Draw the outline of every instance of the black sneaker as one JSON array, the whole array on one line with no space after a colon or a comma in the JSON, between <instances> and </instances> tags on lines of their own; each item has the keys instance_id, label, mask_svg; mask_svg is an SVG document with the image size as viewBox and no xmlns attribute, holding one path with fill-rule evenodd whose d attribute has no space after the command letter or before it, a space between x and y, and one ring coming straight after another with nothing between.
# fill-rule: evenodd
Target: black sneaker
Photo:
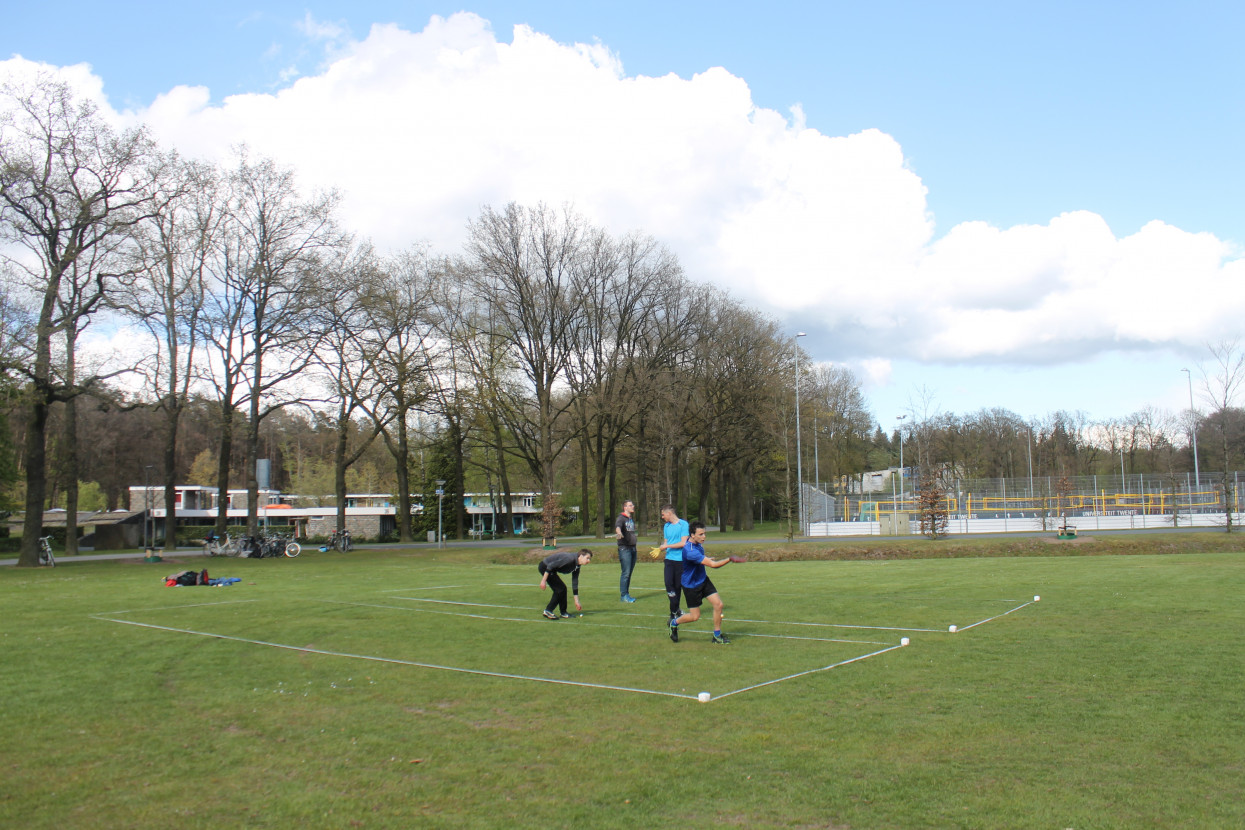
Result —
<instances>
[{"instance_id":1,"label":"black sneaker","mask_svg":"<svg viewBox=\"0 0 1245 830\"><path fill-rule=\"evenodd\" d=\"M712 639L713 643L718 644L730 644L730 640L723 634L713 634Z\"/></svg>"},{"instance_id":2,"label":"black sneaker","mask_svg":"<svg viewBox=\"0 0 1245 830\"><path fill-rule=\"evenodd\" d=\"M568 613L563 612L559 616L563 619L569 619L571 615Z\"/></svg>"},{"instance_id":3,"label":"black sneaker","mask_svg":"<svg viewBox=\"0 0 1245 830\"><path fill-rule=\"evenodd\" d=\"M541 612L547 618L551 620L559 619L556 614L546 609Z\"/></svg>"},{"instance_id":4,"label":"black sneaker","mask_svg":"<svg viewBox=\"0 0 1245 830\"><path fill-rule=\"evenodd\" d=\"M672 642L678 643L679 641L678 626L672 622L669 624L670 636Z\"/></svg>"}]
</instances>

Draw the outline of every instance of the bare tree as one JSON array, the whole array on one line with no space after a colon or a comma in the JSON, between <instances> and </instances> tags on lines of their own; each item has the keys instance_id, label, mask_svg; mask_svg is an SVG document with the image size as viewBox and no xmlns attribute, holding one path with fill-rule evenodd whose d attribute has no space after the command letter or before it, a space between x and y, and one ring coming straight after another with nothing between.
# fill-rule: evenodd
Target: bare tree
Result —
<instances>
[{"instance_id":1,"label":"bare tree","mask_svg":"<svg viewBox=\"0 0 1245 830\"><path fill-rule=\"evenodd\" d=\"M650 237L632 234L618 241L599 231L589 235L584 276L582 317L574 330L574 355L568 366L568 384L573 391L581 450L584 497L582 512L583 531L587 534L590 524L598 538L603 534L609 512L622 507L606 483L619 447L645 405L646 381L656 369L669 363L671 348L687 330L679 315L690 307L687 302L669 301L687 289L676 257ZM590 504L588 489L590 480L596 489L595 505Z\"/></svg>"},{"instance_id":2,"label":"bare tree","mask_svg":"<svg viewBox=\"0 0 1245 830\"><path fill-rule=\"evenodd\" d=\"M0 239L25 248L27 256L6 259L32 296L36 313L31 337L17 366L28 388L24 462L27 491L20 565L35 565L47 485L47 420L50 405L89 391L102 381L98 374L68 380L54 364L54 340L70 329L79 330L85 318L96 312L110 288L115 275L96 252L110 249L150 212L154 197L146 164L155 148L144 130L112 131L91 102L77 99L67 85L43 76L27 87L7 85L0 90L7 111L0 125ZM62 303L70 281L84 289L75 301Z\"/></svg>"},{"instance_id":3,"label":"bare tree","mask_svg":"<svg viewBox=\"0 0 1245 830\"><path fill-rule=\"evenodd\" d=\"M511 396L497 408L516 444L516 450L537 478L545 498L555 493L554 464L566 445L558 433L560 419L573 403L573 398L560 392L573 351L573 330L580 313L580 290L581 242L586 229L584 219L567 210L560 214L543 205L528 209L511 203L500 213L488 207L469 227L468 251L471 261L473 288L491 309L492 334L507 350L524 382L522 386L501 386L496 393Z\"/></svg>"},{"instance_id":4,"label":"bare tree","mask_svg":"<svg viewBox=\"0 0 1245 830\"><path fill-rule=\"evenodd\" d=\"M293 171L265 158L254 162L243 148L229 178L228 239L222 277L230 300L240 306L241 370L238 375L247 407L245 444L248 534L258 533L258 483L256 466L261 422L267 415L301 399L301 390L291 387L310 363L321 333L311 324L325 284L342 279L349 238L338 228L334 214L340 197L332 191L305 197L299 192Z\"/></svg>"},{"instance_id":5,"label":"bare tree","mask_svg":"<svg viewBox=\"0 0 1245 830\"><path fill-rule=\"evenodd\" d=\"M397 510L396 520L399 537L404 543L412 540L410 467L412 418L417 415L429 395L429 351L432 347L433 276L426 249L416 247L378 264L362 284L361 311L365 314L363 360L370 365L379 382L378 394L370 409L375 422L383 427L381 435L395 463Z\"/></svg>"},{"instance_id":6,"label":"bare tree","mask_svg":"<svg viewBox=\"0 0 1245 830\"><path fill-rule=\"evenodd\" d=\"M155 407L163 416L163 468L166 546L176 547L177 507L177 455L179 424L190 400L192 384L197 376L199 318L203 310L206 263L217 238L222 213L217 172L207 165L173 161L156 181L157 211L136 228L134 254L136 259L133 278L125 282L113 302L148 332L154 351L139 367L155 400Z\"/></svg>"},{"instance_id":7,"label":"bare tree","mask_svg":"<svg viewBox=\"0 0 1245 830\"><path fill-rule=\"evenodd\" d=\"M313 362L319 368L329 403L335 407L333 418L335 437L333 457L336 530L340 532L346 528L347 473L394 417L393 411L383 411L375 404L382 396L386 385L378 362L369 358L376 337L370 325L369 303L377 301L374 291L378 284L379 265L369 248L358 251L345 267L342 279L323 285L314 317L316 329L324 333L318 349L312 350ZM367 427L359 425L360 416L366 420Z\"/></svg>"},{"instance_id":8,"label":"bare tree","mask_svg":"<svg viewBox=\"0 0 1245 830\"><path fill-rule=\"evenodd\" d=\"M1211 365L1209 369L1202 368L1204 397L1211 407L1211 414L1207 421L1213 424L1222 461L1222 475L1219 487L1221 505L1224 511L1226 532L1231 533L1234 526L1234 514L1236 507L1235 488L1232 473L1232 413L1245 381L1245 350L1238 339L1234 338L1206 344L1211 356Z\"/></svg>"}]
</instances>

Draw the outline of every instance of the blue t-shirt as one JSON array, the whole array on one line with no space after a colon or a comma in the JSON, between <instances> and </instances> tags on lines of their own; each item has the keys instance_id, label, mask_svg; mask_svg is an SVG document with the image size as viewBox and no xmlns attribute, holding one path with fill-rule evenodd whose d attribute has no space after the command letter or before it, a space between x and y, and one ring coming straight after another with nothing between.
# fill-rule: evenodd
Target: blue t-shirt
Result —
<instances>
[{"instance_id":1,"label":"blue t-shirt","mask_svg":"<svg viewBox=\"0 0 1245 830\"><path fill-rule=\"evenodd\" d=\"M683 570L681 580L684 588L697 588L706 581L706 568L703 562L705 555L703 547L699 544L689 540L682 552L683 560Z\"/></svg>"},{"instance_id":2,"label":"blue t-shirt","mask_svg":"<svg viewBox=\"0 0 1245 830\"><path fill-rule=\"evenodd\" d=\"M676 561L681 561L684 551L680 542L689 535L689 525L686 520L680 519L675 522L665 524L663 529L664 539L669 546L665 554L665 560Z\"/></svg>"}]
</instances>

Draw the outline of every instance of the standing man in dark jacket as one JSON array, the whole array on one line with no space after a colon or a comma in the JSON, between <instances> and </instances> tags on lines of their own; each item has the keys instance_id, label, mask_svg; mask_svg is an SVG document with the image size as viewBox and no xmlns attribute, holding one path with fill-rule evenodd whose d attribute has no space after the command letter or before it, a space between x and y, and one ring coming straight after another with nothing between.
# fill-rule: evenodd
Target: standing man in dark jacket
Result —
<instances>
[{"instance_id":1,"label":"standing man in dark jacket","mask_svg":"<svg viewBox=\"0 0 1245 830\"><path fill-rule=\"evenodd\" d=\"M629 500L624 502L621 514L617 517L615 525L615 533L617 541L619 563L621 568L620 587L620 600L625 603L632 603L636 600L629 595L629 587L632 573L635 565L637 552L637 537L634 517L635 507L633 502Z\"/></svg>"},{"instance_id":2,"label":"standing man in dark jacket","mask_svg":"<svg viewBox=\"0 0 1245 830\"><path fill-rule=\"evenodd\" d=\"M578 611L582 611L578 590L578 581L581 566L588 564L592 557L592 552L585 548L576 553L567 551L555 553L548 556L539 563L538 570L542 575L540 586L542 591L548 586L554 594L542 614L548 619L569 618L566 586L559 574L571 574L575 606ZM554 608L560 609L556 614Z\"/></svg>"}]
</instances>

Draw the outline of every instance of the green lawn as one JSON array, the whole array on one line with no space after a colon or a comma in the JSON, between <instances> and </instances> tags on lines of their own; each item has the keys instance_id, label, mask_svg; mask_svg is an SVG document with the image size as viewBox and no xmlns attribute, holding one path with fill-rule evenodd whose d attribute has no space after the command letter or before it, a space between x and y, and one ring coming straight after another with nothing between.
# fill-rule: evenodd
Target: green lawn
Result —
<instances>
[{"instance_id":1,"label":"green lawn","mask_svg":"<svg viewBox=\"0 0 1245 830\"><path fill-rule=\"evenodd\" d=\"M19 827L510 827L1103 828L1244 827L1241 693L1245 664L1235 638L1245 627L1245 559L1240 552L1078 557L1063 555L855 561L752 562L712 572L727 605L729 647L710 644L707 621L686 627L679 645L667 640L660 567L646 560L636 569L634 606L617 602L617 566L602 555L582 573L583 618L543 620L536 568L514 552L377 550L259 561L73 562L50 570L0 570L4 601L0 825ZM160 576L195 564L244 581L228 588L165 588ZM1174 542L1213 549L1214 533ZM727 696L699 704L699 691Z\"/></svg>"}]
</instances>

